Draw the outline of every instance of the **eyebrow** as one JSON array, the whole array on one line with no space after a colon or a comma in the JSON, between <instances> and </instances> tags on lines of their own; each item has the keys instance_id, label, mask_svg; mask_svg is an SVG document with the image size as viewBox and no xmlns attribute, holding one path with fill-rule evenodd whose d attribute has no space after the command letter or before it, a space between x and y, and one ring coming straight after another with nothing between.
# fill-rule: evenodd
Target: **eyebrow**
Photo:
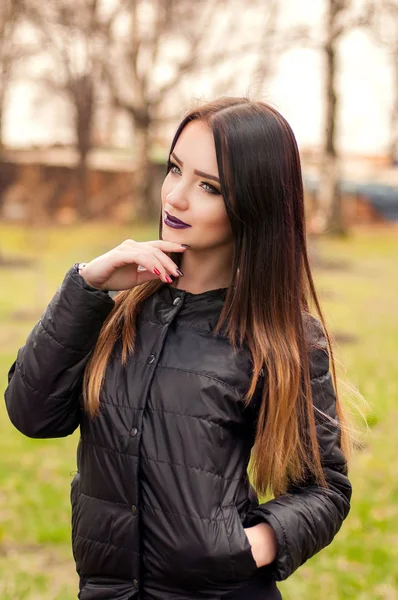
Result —
<instances>
[{"instance_id":1,"label":"eyebrow","mask_svg":"<svg viewBox=\"0 0 398 600\"><path fill-rule=\"evenodd\" d=\"M220 181L218 177L214 176L198 170L194 170L194 173L201 176L206 177L206 178L217 182L220 183ZM183 166L183 162L178 158L174 152L172 152L171 156L182 166Z\"/></svg>"}]
</instances>

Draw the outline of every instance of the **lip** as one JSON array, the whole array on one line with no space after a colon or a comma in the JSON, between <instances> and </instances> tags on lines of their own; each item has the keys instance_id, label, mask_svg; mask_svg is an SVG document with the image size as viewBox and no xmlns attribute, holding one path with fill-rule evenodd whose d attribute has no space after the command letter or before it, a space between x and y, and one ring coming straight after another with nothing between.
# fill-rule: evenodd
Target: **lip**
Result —
<instances>
[{"instance_id":1,"label":"lip","mask_svg":"<svg viewBox=\"0 0 398 600\"><path fill-rule=\"evenodd\" d=\"M190 227L192 226L188 224L175 217L166 211L165 212L164 222L169 226L176 228L185 228Z\"/></svg>"}]
</instances>

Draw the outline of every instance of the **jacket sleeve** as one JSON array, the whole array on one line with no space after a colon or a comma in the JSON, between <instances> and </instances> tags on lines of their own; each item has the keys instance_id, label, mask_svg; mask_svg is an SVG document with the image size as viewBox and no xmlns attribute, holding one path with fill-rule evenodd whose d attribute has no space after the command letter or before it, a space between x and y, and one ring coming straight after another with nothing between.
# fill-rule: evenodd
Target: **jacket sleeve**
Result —
<instances>
[{"instance_id":1,"label":"jacket sleeve","mask_svg":"<svg viewBox=\"0 0 398 600\"><path fill-rule=\"evenodd\" d=\"M10 420L19 431L31 438L54 438L68 436L78 427L80 420L80 401L84 368L95 345L102 326L114 305L114 301L107 293L88 286L74 265L67 273L61 285L42 316L29 335L24 346L19 350L17 356L8 373L8 386L5 392L5 401Z\"/></svg>"},{"instance_id":2,"label":"jacket sleeve","mask_svg":"<svg viewBox=\"0 0 398 600\"><path fill-rule=\"evenodd\" d=\"M287 579L294 571L319 551L331 543L349 512L352 489L348 477L347 462L341 449L338 422L336 418L336 400L332 377L329 368L329 359L327 347L312 350L309 355L311 384L317 429L317 434L323 468L329 487L328 489L317 486L313 481L301 486L290 486L287 494L254 507L250 511L246 518L246 526L250 527L262 522L269 524L275 530L278 546L277 557L271 564L266 566L272 579L279 581ZM319 409L334 419L334 423L322 416L316 409ZM326 346L325 337L322 344Z\"/></svg>"}]
</instances>

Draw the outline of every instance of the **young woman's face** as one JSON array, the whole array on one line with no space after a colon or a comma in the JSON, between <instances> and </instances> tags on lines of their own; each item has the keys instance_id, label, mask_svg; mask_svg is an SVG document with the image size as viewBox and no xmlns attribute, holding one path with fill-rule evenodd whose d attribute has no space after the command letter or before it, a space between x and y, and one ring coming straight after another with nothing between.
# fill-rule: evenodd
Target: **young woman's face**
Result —
<instances>
[{"instance_id":1,"label":"young woman's face","mask_svg":"<svg viewBox=\"0 0 398 600\"><path fill-rule=\"evenodd\" d=\"M196 120L189 123L180 134L170 158L173 165L167 175L162 186L161 194L162 206L162 239L190 245L194 250L206 249L232 243L232 232L221 192L213 133L206 123ZM186 228L174 228L164 222L168 214L191 226Z\"/></svg>"}]
</instances>

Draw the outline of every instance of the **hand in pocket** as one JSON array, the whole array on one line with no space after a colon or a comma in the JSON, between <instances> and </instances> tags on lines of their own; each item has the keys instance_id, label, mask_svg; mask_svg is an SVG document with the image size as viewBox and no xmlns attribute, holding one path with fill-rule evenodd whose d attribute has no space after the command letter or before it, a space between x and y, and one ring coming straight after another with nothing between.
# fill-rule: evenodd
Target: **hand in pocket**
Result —
<instances>
[{"instance_id":1,"label":"hand in pocket","mask_svg":"<svg viewBox=\"0 0 398 600\"><path fill-rule=\"evenodd\" d=\"M248 538L252 550L252 554L258 568L270 564L276 559L277 553L277 542L276 535L272 527L265 523L260 523L244 530Z\"/></svg>"}]
</instances>

